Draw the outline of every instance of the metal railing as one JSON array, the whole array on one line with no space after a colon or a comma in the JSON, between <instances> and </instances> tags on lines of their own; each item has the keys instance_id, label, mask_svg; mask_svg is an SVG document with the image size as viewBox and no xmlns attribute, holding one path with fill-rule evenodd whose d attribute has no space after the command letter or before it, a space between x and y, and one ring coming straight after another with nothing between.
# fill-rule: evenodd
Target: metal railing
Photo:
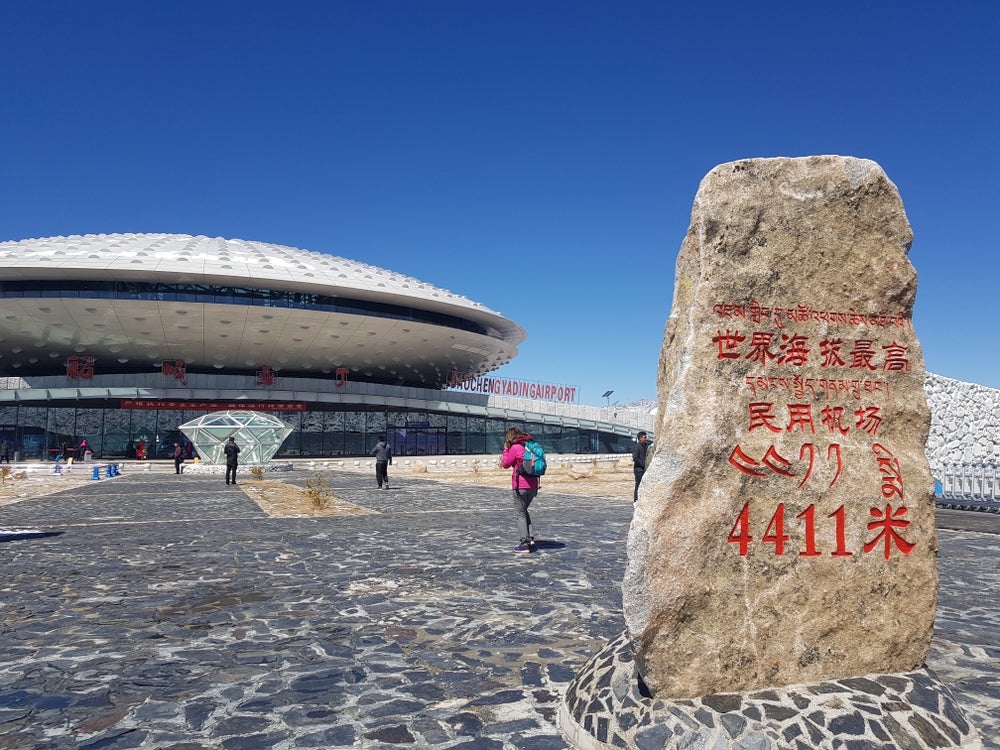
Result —
<instances>
[{"instance_id":1,"label":"metal railing","mask_svg":"<svg viewBox=\"0 0 1000 750\"><path fill-rule=\"evenodd\" d=\"M940 498L954 500L970 500L992 502L1000 502L1000 464L991 463L944 463L938 479L942 489L937 493Z\"/></svg>"}]
</instances>

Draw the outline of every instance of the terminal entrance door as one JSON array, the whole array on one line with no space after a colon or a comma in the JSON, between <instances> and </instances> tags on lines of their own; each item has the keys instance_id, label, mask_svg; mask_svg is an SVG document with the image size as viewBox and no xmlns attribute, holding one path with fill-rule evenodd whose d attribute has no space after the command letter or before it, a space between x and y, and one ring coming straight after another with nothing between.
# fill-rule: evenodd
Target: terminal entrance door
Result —
<instances>
[{"instance_id":1,"label":"terminal entrance door","mask_svg":"<svg viewBox=\"0 0 1000 750\"><path fill-rule=\"evenodd\" d=\"M390 428L387 435L387 440L393 451L394 455L407 456L442 455L446 453L446 429L442 427L408 427L406 428Z\"/></svg>"}]
</instances>

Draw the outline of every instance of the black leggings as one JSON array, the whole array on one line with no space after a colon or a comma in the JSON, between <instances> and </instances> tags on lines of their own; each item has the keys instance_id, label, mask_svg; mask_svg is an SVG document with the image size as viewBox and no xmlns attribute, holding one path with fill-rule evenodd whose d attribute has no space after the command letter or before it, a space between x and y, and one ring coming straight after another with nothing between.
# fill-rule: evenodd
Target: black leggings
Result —
<instances>
[{"instance_id":1,"label":"black leggings","mask_svg":"<svg viewBox=\"0 0 1000 750\"><path fill-rule=\"evenodd\" d=\"M531 535L531 517L528 509L533 499L536 497L538 490L531 488L525 488L523 489L512 489L512 496L516 517L516 521L520 541L526 543L530 541Z\"/></svg>"}]
</instances>

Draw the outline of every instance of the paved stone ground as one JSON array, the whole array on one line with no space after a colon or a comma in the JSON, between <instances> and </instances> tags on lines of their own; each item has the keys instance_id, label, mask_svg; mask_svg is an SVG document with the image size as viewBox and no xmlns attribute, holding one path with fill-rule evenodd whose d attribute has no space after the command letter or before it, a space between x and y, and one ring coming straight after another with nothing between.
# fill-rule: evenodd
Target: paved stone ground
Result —
<instances>
[{"instance_id":1,"label":"paved stone ground","mask_svg":"<svg viewBox=\"0 0 1000 750\"><path fill-rule=\"evenodd\" d=\"M535 556L512 554L515 533L506 491L405 477L389 491L379 491L365 474L327 473L335 495L381 515L309 519L269 519L243 493L215 478L156 473L131 474L0 508L0 528L33 528L62 533L40 538L0 537L0 748L37 749L198 748L446 748L458 750L545 750L567 747L555 723L561 692L587 659L623 629L620 588L631 504L599 497L540 494L534 516L541 549ZM942 581L937 633L929 663L965 703L988 748L1000 749L1000 567L999 517L990 528L940 532ZM313 474L295 471L282 479L300 484ZM966 528L959 513L951 526Z\"/></svg>"}]
</instances>

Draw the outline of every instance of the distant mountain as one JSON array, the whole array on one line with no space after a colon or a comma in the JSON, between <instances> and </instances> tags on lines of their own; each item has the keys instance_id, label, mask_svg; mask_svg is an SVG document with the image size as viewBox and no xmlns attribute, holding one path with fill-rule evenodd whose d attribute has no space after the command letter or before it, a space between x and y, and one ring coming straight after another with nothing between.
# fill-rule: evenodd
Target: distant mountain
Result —
<instances>
[{"instance_id":1,"label":"distant mountain","mask_svg":"<svg viewBox=\"0 0 1000 750\"><path fill-rule=\"evenodd\" d=\"M658 413L658 402L650 399L644 399L626 404L615 404L615 409L619 411L626 411L652 415Z\"/></svg>"}]
</instances>

